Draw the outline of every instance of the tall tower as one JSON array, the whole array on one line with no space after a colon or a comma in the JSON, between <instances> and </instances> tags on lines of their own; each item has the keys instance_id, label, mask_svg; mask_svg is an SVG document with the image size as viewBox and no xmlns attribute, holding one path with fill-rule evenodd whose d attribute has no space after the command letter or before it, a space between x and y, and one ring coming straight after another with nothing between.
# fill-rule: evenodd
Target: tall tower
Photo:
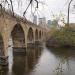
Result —
<instances>
[{"instance_id":1,"label":"tall tower","mask_svg":"<svg viewBox=\"0 0 75 75\"><path fill-rule=\"evenodd\" d=\"M35 14L33 18L33 23L37 25L37 16Z\"/></svg>"}]
</instances>

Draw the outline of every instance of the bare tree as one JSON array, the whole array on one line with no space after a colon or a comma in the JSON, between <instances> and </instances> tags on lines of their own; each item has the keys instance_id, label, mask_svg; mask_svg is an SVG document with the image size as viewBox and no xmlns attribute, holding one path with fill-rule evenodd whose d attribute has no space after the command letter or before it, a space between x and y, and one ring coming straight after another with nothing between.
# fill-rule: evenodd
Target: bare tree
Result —
<instances>
[{"instance_id":1,"label":"bare tree","mask_svg":"<svg viewBox=\"0 0 75 75\"><path fill-rule=\"evenodd\" d=\"M14 5L13 7L13 1L11 0L1 0L0 2L0 6L5 7L2 5L7 4L11 6L11 10L14 16L14 7L13 9ZM27 11L30 6L30 4L31 6L34 1L37 3L36 8L38 8L38 0L29 0L29 3L27 7L23 13L23 15L24 17ZM20 1L17 0L19 5Z\"/></svg>"},{"instance_id":2,"label":"bare tree","mask_svg":"<svg viewBox=\"0 0 75 75\"><path fill-rule=\"evenodd\" d=\"M36 0L30 0L30 1L26 9L23 14L23 16L24 16L29 7L32 3L34 1L36 1L37 5L36 8L38 8L38 1Z\"/></svg>"},{"instance_id":3,"label":"bare tree","mask_svg":"<svg viewBox=\"0 0 75 75\"><path fill-rule=\"evenodd\" d=\"M68 5L68 13L67 24L69 27L69 20L70 12L70 8L71 2L74 0L70 0L69 4Z\"/></svg>"}]
</instances>

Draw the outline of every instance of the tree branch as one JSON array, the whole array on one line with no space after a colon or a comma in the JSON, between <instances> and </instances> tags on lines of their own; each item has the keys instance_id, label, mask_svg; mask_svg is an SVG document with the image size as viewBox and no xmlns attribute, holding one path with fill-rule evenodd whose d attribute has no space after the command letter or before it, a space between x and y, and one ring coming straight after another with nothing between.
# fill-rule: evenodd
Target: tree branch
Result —
<instances>
[{"instance_id":1,"label":"tree branch","mask_svg":"<svg viewBox=\"0 0 75 75\"><path fill-rule=\"evenodd\" d=\"M12 0L10 0L12 12L14 17L14 13L13 6Z\"/></svg>"},{"instance_id":2,"label":"tree branch","mask_svg":"<svg viewBox=\"0 0 75 75\"><path fill-rule=\"evenodd\" d=\"M23 14L23 17L25 15L30 5L32 4L33 0L30 0L30 2L27 7ZM35 8L38 8L38 2L39 1L35 0L37 4L37 7Z\"/></svg>"}]
</instances>

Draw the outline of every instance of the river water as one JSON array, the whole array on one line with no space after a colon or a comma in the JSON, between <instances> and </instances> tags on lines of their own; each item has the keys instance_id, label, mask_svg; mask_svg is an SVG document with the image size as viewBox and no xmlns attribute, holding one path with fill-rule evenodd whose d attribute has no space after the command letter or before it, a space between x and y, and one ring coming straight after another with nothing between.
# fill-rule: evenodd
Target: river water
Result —
<instances>
[{"instance_id":1,"label":"river water","mask_svg":"<svg viewBox=\"0 0 75 75\"><path fill-rule=\"evenodd\" d=\"M26 53L22 53L18 54L13 53L13 49L9 48L9 53L8 51L9 59L9 64L7 68L2 68L4 69L0 70L0 75L75 75L75 49L73 48L69 49L71 48L66 49L68 48L60 48L54 49L56 48L52 49L54 48L48 48L44 46L45 47L38 47L32 48L28 48Z\"/></svg>"}]
</instances>

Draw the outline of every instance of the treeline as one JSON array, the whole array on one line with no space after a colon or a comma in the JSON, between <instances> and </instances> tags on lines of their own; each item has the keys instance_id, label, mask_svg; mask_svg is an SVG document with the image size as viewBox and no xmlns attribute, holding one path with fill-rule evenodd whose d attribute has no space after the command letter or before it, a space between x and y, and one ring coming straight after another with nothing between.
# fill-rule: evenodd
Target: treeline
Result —
<instances>
[{"instance_id":1,"label":"treeline","mask_svg":"<svg viewBox=\"0 0 75 75\"><path fill-rule=\"evenodd\" d=\"M75 47L75 28L73 27L65 27L58 29L54 28L56 29L51 29L49 33L49 37L46 43L47 46L60 47L65 47L63 46L68 47Z\"/></svg>"}]
</instances>

